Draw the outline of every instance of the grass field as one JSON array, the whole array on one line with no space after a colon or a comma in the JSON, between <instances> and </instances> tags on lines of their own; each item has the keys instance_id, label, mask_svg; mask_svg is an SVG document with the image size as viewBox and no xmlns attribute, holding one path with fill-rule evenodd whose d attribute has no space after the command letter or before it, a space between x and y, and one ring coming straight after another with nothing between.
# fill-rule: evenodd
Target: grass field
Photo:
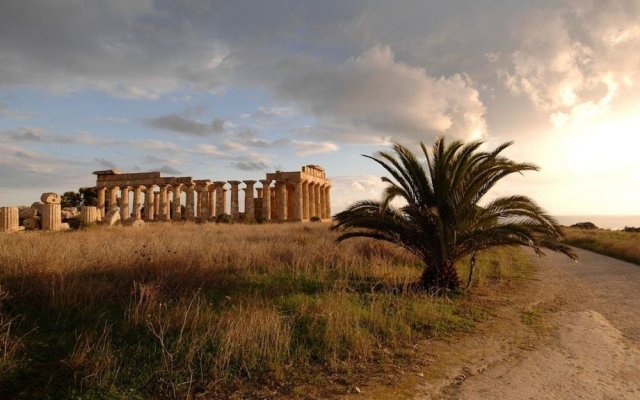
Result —
<instances>
[{"instance_id":1,"label":"grass field","mask_svg":"<svg viewBox=\"0 0 640 400\"><path fill-rule=\"evenodd\" d=\"M438 298L412 289L420 274L420 262L399 249L361 238L337 245L326 223L304 224L242 225L149 224L143 229L110 228L54 233L29 232L0 236L0 398L24 399L67 398L99 399L188 398L200 395L206 398L323 397L350 391L350 377L368 375L414 361L419 355L413 351L420 341L471 328L491 311L491 305L466 294ZM493 252L477 262L477 293L490 292L525 278L532 269L518 249Z\"/></svg>"},{"instance_id":2,"label":"grass field","mask_svg":"<svg viewBox=\"0 0 640 400\"><path fill-rule=\"evenodd\" d=\"M571 245L616 258L635 263L640 265L640 232L635 232L615 231L600 229L587 230L574 228L565 228L564 230L567 241Z\"/></svg>"}]
</instances>

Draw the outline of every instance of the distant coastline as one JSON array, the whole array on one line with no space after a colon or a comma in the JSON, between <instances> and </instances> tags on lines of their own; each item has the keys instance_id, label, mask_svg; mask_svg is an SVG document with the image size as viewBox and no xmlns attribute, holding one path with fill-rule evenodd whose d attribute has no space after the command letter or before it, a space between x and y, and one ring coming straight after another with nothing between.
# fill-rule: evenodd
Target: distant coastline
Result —
<instances>
[{"instance_id":1,"label":"distant coastline","mask_svg":"<svg viewBox=\"0 0 640 400\"><path fill-rule=\"evenodd\" d=\"M568 215L557 216L556 217L560 224L567 226L580 222L591 222L600 228L616 230L623 229L625 226L640 227L640 215Z\"/></svg>"}]
</instances>

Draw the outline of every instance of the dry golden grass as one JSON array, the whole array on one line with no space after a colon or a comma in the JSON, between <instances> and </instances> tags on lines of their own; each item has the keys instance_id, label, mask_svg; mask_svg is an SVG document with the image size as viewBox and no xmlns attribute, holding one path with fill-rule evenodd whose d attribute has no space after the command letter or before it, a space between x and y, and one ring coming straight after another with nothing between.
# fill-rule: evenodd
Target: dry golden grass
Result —
<instances>
[{"instance_id":1,"label":"dry golden grass","mask_svg":"<svg viewBox=\"0 0 640 400\"><path fill-rule=\"evenodd\" d=\"M564 232L568 243L575 246L620 259L635 263L640 265L640 232L635 232L615 231L600 229L587 230L575 228L565 228Z\"/></svg>"},{"instance_id":2,"label":"dry golden grass","mask_svg":"<svg viewBox=\"0 0 640 400\"><path fill-rule=\"evenodd\" d=\"M27 232L0 237L0 284L7 298L1 304L0 342L13 343L0 356L0 363L12 366L0 370L0 398L73 398L80 395L84 398L189 398L196 395L223 398L231 394L250 395L263 385L281 394L293 393L297 384L321 382L323 374L347 374L365 365L380 365L403 356L419 341L457 330L471 328L487 311L463 295L452 298L433 297L413 289L420 276L420 263L406 252L383 243L362 239L335 244L336 235L328 230L328 224L311 224L239 225L149 224L143 229L110 228L56 233ZM476 283L482 287L496 281L516 279L526 275L529 267L517 251L498 251L478 261ZM13 333L1 325L21 317L20 332ZM336 389L327 387L324 396Z\"/></svg>"}]
</instances>

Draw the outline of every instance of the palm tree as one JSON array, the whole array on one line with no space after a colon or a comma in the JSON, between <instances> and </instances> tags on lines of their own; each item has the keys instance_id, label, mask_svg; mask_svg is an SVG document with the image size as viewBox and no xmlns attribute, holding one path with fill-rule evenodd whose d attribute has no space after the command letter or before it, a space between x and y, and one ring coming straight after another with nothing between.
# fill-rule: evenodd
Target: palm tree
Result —
<instances>
[{"instance_id":1,"label":"palm tree","mask_svg":"<svg viewBox=\"0 0 640 400\"><path fill-rule=\"evenodd\" d=\"M560 242L563 238L557 222L531 199L521 195L499 197L480 206L480 202L496 183L511 174L538 170L537 166L527 163L516 163L500 154L513 143L502 144L492 151L479 151L484 142L478 141L465 144L457 140L447 145L444 138L437 138L430 154L422 142L421 148L426 160L426 170L409 149L399 144L393 146L394 154L380 152L374 157L366 156L381 165L393 178L383 177L382 181L388 184L380 201L360 201L334 216L332 229L342 231L337 242L356 237L366 237L389 242L404 248L423 261L424 267L420 283L423 289L458 289L461 284L455 264L465 257L470 256L470 283L477 252L501 246L528 246L541 256L544 249L561 252L575 260L576 256L569 247ZM402 206L396 208L390 204L396 198L402 199Z\"/></svg>"}]
</instances>

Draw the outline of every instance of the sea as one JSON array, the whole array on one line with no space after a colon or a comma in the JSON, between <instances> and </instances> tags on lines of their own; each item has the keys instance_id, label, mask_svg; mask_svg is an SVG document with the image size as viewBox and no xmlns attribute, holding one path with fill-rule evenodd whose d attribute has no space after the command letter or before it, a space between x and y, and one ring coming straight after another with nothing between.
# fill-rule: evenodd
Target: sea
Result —
<instances>
[{"instance_id":1,"label":"sea","mask_svg":"<svg viewBox=\"0 0 640 400\"><path fill-rule=\"evenodd\" d=\"M573 215L569 216L555 216L561 225L568 226L581 222L593 222L597 227L605 229L618 230L622 229L625 227L640 227L640 215Z\"/></svg>"}]
</instances>

